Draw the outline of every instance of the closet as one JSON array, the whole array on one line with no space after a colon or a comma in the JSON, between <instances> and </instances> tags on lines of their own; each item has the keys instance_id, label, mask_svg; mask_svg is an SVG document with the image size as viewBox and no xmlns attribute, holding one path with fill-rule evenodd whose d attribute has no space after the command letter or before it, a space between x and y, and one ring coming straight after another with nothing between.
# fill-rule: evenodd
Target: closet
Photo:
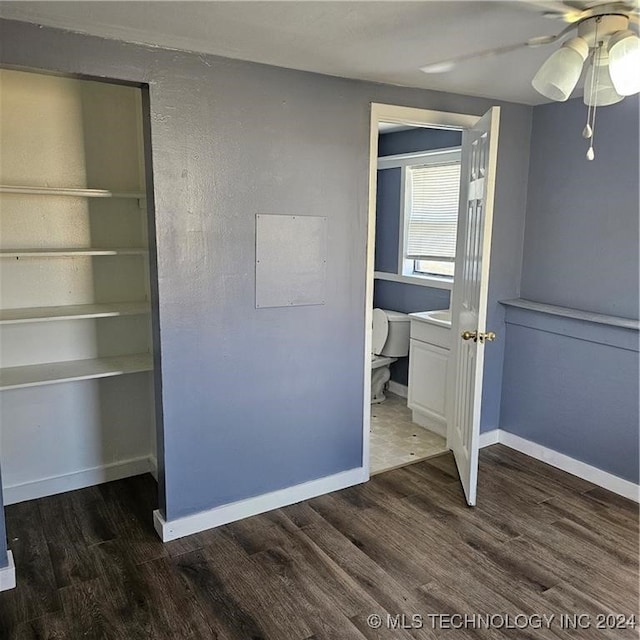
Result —
<instances>
[{"instance_id":1,"label":"closet","mask_svg":"<svg viewBox=\"0 0 640 640\"><path fill-rule=\"evenodd\" d=\"M155 467L155 428L153 388L153 359L151 351L149 266L142 130L141 90L136 87L10 70L0 70L0 458L5 505L149 471Z\"/></svg>"}]
</instances>

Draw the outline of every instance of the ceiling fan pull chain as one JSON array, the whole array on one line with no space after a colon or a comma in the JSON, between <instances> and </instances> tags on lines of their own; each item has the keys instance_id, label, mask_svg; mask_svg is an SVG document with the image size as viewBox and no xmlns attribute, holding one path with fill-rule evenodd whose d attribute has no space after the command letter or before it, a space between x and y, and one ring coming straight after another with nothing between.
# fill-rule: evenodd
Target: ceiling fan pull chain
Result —
<instances>
[{"instance_id":1,"label":"ceiling fan pull chain","mask_svg":"<svg viewBox=\"0 0 640 640\"><path fill-rule=\"evenodd\" d=\"M595 51L592 55L593 63L592 61L591 76L591 94L588 99L588 104L587 121L583 130L582 134L584 139L588 139L592 138L593 133L592 128L590 123L593 100L594 74L595 76Z\"/></svg>"},{"instance_id":2,"label":"ceiling fan pull chain","mask_svg":"<svg viewBox=\"0 0 640 640\"><path fill-rule=\"evenodd\" d=\"M596 45L593 53L592 66L592 70L591 93L588 100L589 104L588 109L587 124L583 133L588 132L589 135L584 137L590 139L590 145L587 151L586 156L587 160L592 161L595 157L594 143L595 141L595 123L597 107L597 100L600 78L600 65L603 42L598 42L598 30L600 18L596 22L594 38Z\"/></svg>"},{"instance_id":3,"label":"ceiling fan pull chain","mask_svg":"<svg viewBox=\"0 0 640 640\"><path fill-rule=\"evenodd\" d=\"M595 139L595 120L597 105L595 102L595 96L597 92L597 86L594 86L593 85L590 102L593 102L593 107L590 107L591 111L591 124L587 123L587 127L589 127L590 133L590 145L587 151L586 156L587 160L592 161L595 157L594 145ZM596 85L597 85L598 80L596 77ZM595 57L595 51L594 54Z\"/></svg>"},{"instance_id":4,"label":"ceiling fan pull chain","mask_svg":"<svg viewBox=\"0 0 640 640\"><path fill-rule=\"evenodd\" d=\"M594 145L595 139L595 126L597 107L596 97L598 93L600 78L600 68L599 64L602 50L603 43L600 42L594 55L598 54L596 62L598 71L595 78L595 84L592 90L592 99L593 105L591 119L591 129L592 133L591 140L591 145L587 152L587 160L592 161L595 157Z\"/></svg>"},{"instance_id":5,"label":"ceiling fan pull chain","mask_svg":"<svg viewBox=\"0 0 640 640\"><path fill-rule=\"evenodd\" d=\"M593 134L592 128L590 123L592 107L593 103L593 92L596 64L595 58L596 52L594 51L592 55L591 78L591 94L587 100L588 104L587 121L582 133L583 137L586 139L590 139Z\"/></svg>"}]
</instances>

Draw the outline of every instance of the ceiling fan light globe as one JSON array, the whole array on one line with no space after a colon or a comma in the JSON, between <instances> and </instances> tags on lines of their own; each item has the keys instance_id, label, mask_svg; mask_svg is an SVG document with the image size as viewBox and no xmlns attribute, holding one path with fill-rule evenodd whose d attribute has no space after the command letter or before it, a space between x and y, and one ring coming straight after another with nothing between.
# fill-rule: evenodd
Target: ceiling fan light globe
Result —
<instances>
[{"instance_id":1,"label":"ceiling fan light globe","mask_svg":"<svg viewBox=\"0 0 640 640\"><path fill-rule=\"evenodd\" d=\"M635 94L640 92L640 38L633 32L629 30L616 32L609 40L608 51L611 80L616 92L623 97Z\"/></svg>"},{"instance_id":2,"label":"ceiling fan light globe","mask_svg":"<svg viewBox=\"0 0 640 640\"><path fill-rule=\"evenodd\" d=\"M609 59L606 51L601 51L599 59L596 60L596 56L592 57L591 61L586 70L586 77L584 89L584 103L589 106L608 106L622 101L625 97L618 94L612 82L609 67ZM593 71L594 65L595 63L595 77Z\"/></svg>"},{"instance_id":3,"label":"ceiling fan light globe","mask_svg":"<svg viewBox=\"0 0 640 640\"><path fill-rule=\"evenodd\" d=\"M583 39L578 37L568 41L559 49L552 53L539 69L532 81L532 86L542 95L552 100L561 102L567 100L576 86L581 74L583 64L588 55L589 47Z\"/></svg>"}]
</instances>

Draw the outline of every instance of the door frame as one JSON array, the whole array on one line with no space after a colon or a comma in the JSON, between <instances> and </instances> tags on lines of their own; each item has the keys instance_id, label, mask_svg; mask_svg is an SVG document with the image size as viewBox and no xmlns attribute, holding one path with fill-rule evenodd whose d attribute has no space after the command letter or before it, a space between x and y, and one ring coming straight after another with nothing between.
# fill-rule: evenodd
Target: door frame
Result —
<instances>
[{"instance_id":1,"label":"door frame","mask_svg":"<svg viewBox=\"0 0 640 640\"><path fill-rule=\"evenodd\" d=\"M370 120L369 173L369 189L366 258L364 332L365 339L364 350L363 411L363 432L362 465L368 480L370 475L371 371L372 317L373 305L377 182L378 156L378 127L380 122L386 122L421 127L462 130L469 129L476 125L482 115L455 113L372 102Z\"/></svg>"}]
</instances>

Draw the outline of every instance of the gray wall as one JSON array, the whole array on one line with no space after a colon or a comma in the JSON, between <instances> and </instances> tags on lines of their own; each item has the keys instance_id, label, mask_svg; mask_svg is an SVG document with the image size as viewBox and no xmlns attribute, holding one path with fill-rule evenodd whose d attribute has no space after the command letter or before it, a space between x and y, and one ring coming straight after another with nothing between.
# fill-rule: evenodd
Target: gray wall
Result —
<instances>
[{"instance_id":1,"label":"gray wall","mask_svg":"<svg viewBox=\"0 0 640 640\"><path fill-rule=\"evenodd\" d=\"M1 22L3 64L148 83L156 217L159 335L161 355L163 425L158 433L164 455L162 509L168 520L356 467L361 465L364 358L365 271L370 101L481 115L494 101L340 79L213 57L144 47L10 21ZM254 306L254 223L256 212L328 216L328 286L325 306L256 310ZM531 108L506 104L503 108L496 223L503 231L494 249L497 267L517 272L521 257ZM499 277L489 306L496 310L498 298L515 295ZM489 404L499 402L500 380L495 378Z\"/></svg>"},{"instance_id":2,"label":"gray wall","mask_svg":"<svg viewBox=\"0 0 640 640\"><path fill-rule=\"evenodd\" d=\"M580 100L534 108L522 286L522 297L545 303L627 318L638 318L638 153L638 99L628 97L622 103L597 110L596 161L585 160L586 144L581 135L586 110ZM504 429L636 483L638 479L638 378L638 331L509 308L501 422Z\"/></svg>"}]
</instances>

